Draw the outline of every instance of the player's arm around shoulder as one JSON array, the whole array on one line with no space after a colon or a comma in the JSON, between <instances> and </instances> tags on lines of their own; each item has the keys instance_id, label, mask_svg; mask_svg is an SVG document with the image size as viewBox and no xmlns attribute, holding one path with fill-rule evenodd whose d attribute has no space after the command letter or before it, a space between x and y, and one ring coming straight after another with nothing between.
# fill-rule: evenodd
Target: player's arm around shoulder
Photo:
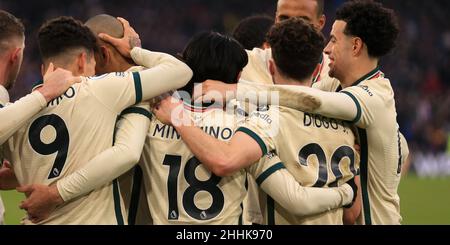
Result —
<instances>
[{"instance_id":1,"label":"player's arm around shoulder","mask_svg":"<svg viewBox=\"0 0 450 245\"><path fill-rule=\"evenodd\" d=\"M338 208L351 203L354 196L354 190L347 184L333 188L327 188L305 187L301 186L285 167L279 158L273 153L268 153L257 163L248 168L248 172L255 178L257 184L270 196L279 204L284 208L297 216L303 216L314 215Z\"/></svg>"},{"instance_id":2,"label":"player's arm around shoulder","mask_svg":"<svg viewBox=\"0 0 450 245\"><path fill-rule=\"evenodd\" d=\"M353 102L356 107L357 112L355 117L349 120L353 123L359 127L364 128L370 127L376 120L384 118L386 111L385 100L384 95L379 93L377 88L375 86L371 86L364 84L360 84L362 85L352 86L347 88L339 92L349 97Z\"/></svg>"},{"instance_id":3,"label":"player's arm around shoulder","mask_svg":"<svg viewBox=\"0 0 450 245\"><path fill-rule=\"evenodd\" d=\"M168 96L158 104L153 111L156 117L163 123L169 125L173 125L184 141L197 158L211 171L218 176L229 176L256 161L263 155L257 143L250 137L238 131L228 143L219 140L207 134L193 123L188 114L184 109L181 101Z\"/></svg>"}]
</instances>

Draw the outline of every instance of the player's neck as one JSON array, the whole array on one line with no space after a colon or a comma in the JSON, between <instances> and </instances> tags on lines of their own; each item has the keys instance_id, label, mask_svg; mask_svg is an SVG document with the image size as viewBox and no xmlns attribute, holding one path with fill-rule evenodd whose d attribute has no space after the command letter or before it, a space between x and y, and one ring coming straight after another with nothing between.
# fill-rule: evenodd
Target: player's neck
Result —
<instances>
[{"instance_id":1,"label":"player's neck","mask_svg":"<svg viewBox=\"0 0 450 245\"><path fill-rule=\"evenodd\" d=\"M7 74L6 70L7 72L6 62L2 62L0 65L0 85L4 87L6 86L7 80L6 82L7 78Z\"/></svg>"},{"instance_id":2,"label":"player's neck","mask_svg":"<svg viewBox=\"0 0 450 245\"><path fill-rule=\"evenodd\" d=\"M114 65L114 71L127 71L132 67L136 65L125 58L121 56L119 56L113 61L115 61L113 67Z\"/></svg>"},{"instance_id":3,"label":"player's neck","mask_svg":"<svg viewBox=\"0 0 450 245\"><path fill-rule=\"evenodd\" d=\"M284 76L276 76L274 80L274 83L278 85L282 85L299 86L311 86L312 77L311 77L307 79L299 80L288 78Z\"/></svg>"},{"instance_id":4,"label":"player's neck","mask_svg":"<svg viewBox=\"0 0 450 245\"><path fill-rule=\"evenodd\" d=\"M135 66L134 64L126 63L122 63L117 66L120 68L117 68L121 71L127 71L134 66Z\"/></svg>"},{"instance_id":5,"label":"player's neck","mask_svg":"<svg viewBox=\"0 0 450 245\"><path fill-rule=\"evenodd\" d=\"M347 75L341 81L342 87L345 88L352 86L359 80L374 70L378 67L378 59L365 59L357 62L349 69L347 70L349 71Z\"/></svg>"}]
</instances>

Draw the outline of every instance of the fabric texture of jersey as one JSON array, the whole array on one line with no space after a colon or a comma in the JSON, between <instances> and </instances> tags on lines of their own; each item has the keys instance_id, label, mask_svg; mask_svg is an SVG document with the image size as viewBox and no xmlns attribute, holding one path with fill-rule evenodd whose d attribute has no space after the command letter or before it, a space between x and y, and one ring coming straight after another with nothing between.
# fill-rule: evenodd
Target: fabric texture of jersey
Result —
<instances>
[{"instance_id":1,"label":"fabric texture of jersey","mask_svg":"<svg viewBox=\"0 0 450 245\"><path fill-rule=\"evenodd\" d=\"M117 117L126 106L136 103L136 94L141 94L140 87L136 86L136 76L131 73L116 73L90 78L85 78L83 82L73 86L64 94L49 103L48 107L31 119L29 124L19 130L8 142L5 152L13 164L15 173L21 185L37 183L50 185L80 168L95 156L112 145L114 129ZM109 183L85 196L72 201L58 208L44 223L49 224L124 224L123 214L124 210L120 197L118 184L115 180L113 183ZM121 91L117 97L108 95L110 90ZM30 223L26 219L24 223Z\"/></svg>"},{"instance_id":2,"label":"fabric texture of jersey","mask_svg":"<svg viewBox=\"0 0 450 245\"><path fill-rule=\"evenodd\" d=\"M267 106L255 112L248 119L238 130L252 137L260 146L264 154L272 152L279 156L288 170L303 187L334 187L339 186L355 176L358 165L358 154L354 151L355 137L348 124L342 121L311 114L305 113L288 108L275 106ZM304 218L292 216L289 211L277 207L275 216L276 224L342 224L342 208L322 214Z\"/></svg>"},{"instance_id":3,"label":"fabric texture of jersey","mask_svg":"<svg viewBox=\"0 0 450 245\"><path fill-rule=\"evenodd\" d=\"M246 174L244 169L229 177L220 178L214 175L197 160L173 127L162 124L156 119L152 119L141 161L144 169L144 178L148 201L154 224L219 224L236 225L240 223L242 211L241 205L246 194L245 184ZM189 110L192 119L197 127L201 127L204 132L222 141L228 141L233 135L239 120L235 116L233 107L227 112L220 106L211 106L207 108L195 107L185 104L185 109Z\"/></svg>"}]
</instances>

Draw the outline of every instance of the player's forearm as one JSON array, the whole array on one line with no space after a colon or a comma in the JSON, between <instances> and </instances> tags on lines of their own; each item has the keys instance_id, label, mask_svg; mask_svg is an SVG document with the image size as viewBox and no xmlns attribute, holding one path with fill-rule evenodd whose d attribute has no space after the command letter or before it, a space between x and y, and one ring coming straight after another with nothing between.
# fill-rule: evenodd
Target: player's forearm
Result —
<instances>
[{"instance_id":1,"label":"player's forearm","mask_svg":"<svg viewBox=\"0 0 450 245\"><path fill-rule=\"evenodd\" d=\"M341 93L324 92L319 90L303 86L271 85L264 85L242 81L238 85L238 99L251 97L253 99L252 103L257 103L264 99L270 104L278 104L287 107L306 112L323 115L324 116L338 119L351 121L356 118L358 111L355 102L348 95ZM272 97L268 92L276 92L280 94L274 98L280 98L280 101L272 101Z\"/></svg>"},{"instance_id":2,"label":"player's forearm","mask_svg":"<svg viewBox=\"0 0 450 245\"><path fill-rule=\"evenodd\" d=\"M116 178L136 164L128 155L128 150L116 146L109 149L93 159L82 169L62 179L57 182L58 191L64 201L68 201L84 195L97 188L111 181Z\"/></svg>"},{"instance_id":3,"label":"player's forearm","mask_svg":"<svg viewBox=\"0 0 450 245\"><path fill-rule=\"evenodd\" d=\"M37 92L33 92L19 100L0 109L0 118L3 120L0 120L0 144L2 144L18 130L26 122L36 114L47 105L47 103L44 97L41 93Z\"/></svg>"},{"instance_id":4,"label":"player's forearm","mask_svg":"<svg viewBox=\"0 0 450 245\"><path fill-rule=\"evenodd\" d=\"M351 203L353 196L353 189L347 184L337 188L323 188L305 187L301 186L289 172L285 169L281 169L271 175L262 183L261 188L279 204L287 210L298 216L307 216L321 213L338 208Z\"/></svg>"},{"instance_id":5,"label":"player's forearm","mask_svg":"<svg viewBox=\"0 0 450 245\"><path fill-rule=\"evenodd\" d=\"M186 85L189 80L191 79L193 74L191 69L186 64L172 56L164 53L153 52L139 48L134 48L131 54L137 64L152 68L147 70L140 72L142 83L142 94L143 100L148 100L157 96L180 88Z\"/></svg>"},{"instance_id":6,"label":"player's forearm","mask_svg":"<svg viewBox=\"0 0 450 245\"><path fill-rule=\"evenodd\" d=\"M86 194L93 190L102 186L110 182L126 172L138 163L141 154L149 124L149 119L137 114L128 114L118 124L119 129L116 135L116 141L113 147L106 150L87 163L85 167L70 175L58 181L58 190L64 202Z\"/></svg>"},{"instance_id":7,"label":"player's forearm","mask_svg":"<svg viewBox=\"0 0 450 245\"><path fill-rule=\"evenodd\" d=\"M234 162L232 160L234 154L229 144L225 142L219 140L203 132L200 128L193 126L180 126L175 128L179 134L180 134L183 140L195 156L199 159L202 164L217 176L225 176L229 175L234 172L235 169L231 166Z\"/></svg>"}]
</instances>

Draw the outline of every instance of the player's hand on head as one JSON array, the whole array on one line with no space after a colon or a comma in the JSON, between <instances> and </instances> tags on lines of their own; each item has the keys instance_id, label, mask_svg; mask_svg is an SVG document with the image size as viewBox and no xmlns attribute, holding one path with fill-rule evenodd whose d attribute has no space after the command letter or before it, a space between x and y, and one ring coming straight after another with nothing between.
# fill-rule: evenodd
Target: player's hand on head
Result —
<instances>
[{"instance_id":1,"label":"player's hand on head","mask_svg":"<svg viewBox=\"0 0 450 245\"><path fill-rule=\"evenodd\" d=\"M12 166L9 161L5 160L4 160L1 168L0 169L0 190L12 190L16 188L19 184L18 183L15 175Z\"/></svg>"},{"instance_id":2,"label":"player's hand on head","mask_svg":"<svg viewBox=\"0 0 450 245\"><path fill-rule=\"evenodd\" d=\"M107 42L114 46L120 53L122 55L125 57L131 58L131 50L135 47L141 47L141 41L138 33L132 28L127 20L123 18L119 17L117 19L122 23L124 30L124 36L121 38L115 38L107 34L103 33L99 33L99 38L106 42Z\"/></svg>"},{"instance_id":3,"label":"player's hand on head","mask_svg":"<svg viewBox=\"0 0 450 245\"><path fill-rule=\"evenodd\" d=\"M66 92L73 84L81 82L81 77L74 77L71 71L60 68L55 69L53 63L50 64L44 76L44 82L42 87L37 90L43 95L48 102Z\"/></svg>"},{"instance_id":4,"label":"player's hand on head","mask_svg":"<svg viewBox=\"0 0 450 245\"><path fill-rule=\"evenodd\" d=\"M20 208L26 210L27 213L30 219L33 223L38 223L48 218L53 211L57 208L57 206L63 203L63 201L55 185L49 186L38 184L33 184L31 185L23 186L17 188L17 192L18 191L25 194L27 198L26 200L21 202Z\"/></svg>"},{"instance_id":5,"label":"player's hand on head","mask_svg":"<svg viewBox=\"0 0 450 245\"><path fill-rule=\"evenodd\" d=\"M227 84L223 82L215 80L207 80L202 83L195 86L193 95L193 99L197 104L202 102L206 103L215 102L220 102L224 103L224 104L233 99L236 98L237 84Z\"/></svg>"},{"instance_id":6,"label":"player's hand on head","mask_svg":"<svg viewBox=\"0 0 450 245\"><path fill-rule=\"evenodd\" d=\"M183 102L180 100L171 96L168 96L160 101L157 105L155 105L153 109L153 113L157 118L161 122L167 125L179 126L188 124L191 122L189 117L187 113L184 109Z\"/></svg>"}]
</instances>

